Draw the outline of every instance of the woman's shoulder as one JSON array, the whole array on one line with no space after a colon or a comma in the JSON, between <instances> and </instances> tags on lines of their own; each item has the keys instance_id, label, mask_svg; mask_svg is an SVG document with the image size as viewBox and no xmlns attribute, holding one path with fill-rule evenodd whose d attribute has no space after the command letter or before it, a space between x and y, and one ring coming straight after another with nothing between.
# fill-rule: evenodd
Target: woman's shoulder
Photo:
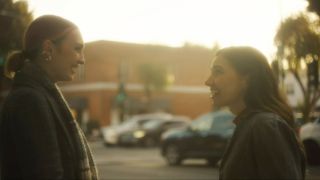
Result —
<instances>
[{"instance_id":1,"label":"woman's shoulder","mask_svg":"<svg viewBox=\"0 0 320 180\"><path fill-rule=\"evenodd\" d=\"M262 128L265 130L268 129L272 129L287 128L291 129L290 128L286 121L277 114L276 113L268 112L258 112L251 116L251 125L252 129L256 129L258 130Z\"/></svg>"},{"instance_id":2,"label":"woman's shoulder","mask_svg":"<svg viewBox=\"0 0 320 180\"><path fill-rule=\"evenodd\" d=\"M22 87L18 88L15 88L10 91L5 101L9 102L13 102L27 104L32 104L36 102L43 101L45 101L45 94L41 91L31 87Z\"/></svg>"},{"instance_id":3,"label":"woman's shoulder","mask_svg":"<svg viewBox=\"0 0 320 180\"><path fill-rule=\"evenodd\" d=\"M41 92L39 89L32 87L24 86L26 87L13 88L10 92L11 95L16 96L43 96L42 90Z\"/></svg>"},{"instance_id":4,"label":"woman's shoulder","mask_svg":"<svg viewBox=\"0 0 320 180\"><path fill-rule=\"evenodd\" d=\"M29 112L32 111L38 112L48 109L49 104L44 94L31 88L18 88L20 89L15 89L11 90L11 91L5 99L1 108L1 117L7 117L7 115L11 115ZM29 113L25 115L28 116Z\"/></svg>"},{"instance_id":5,"label":"woman's shoulder","mask_svg":"<svg viewBox=\"0 0 320 180\"><path fill-rule=\"evenodd\" d=\"M254 113L251 118L255 120L263 119L268 122L271 121L279 121L284 120L277 114L272 112L268 112L258 111Z\"/></svg>"}]
</instances>

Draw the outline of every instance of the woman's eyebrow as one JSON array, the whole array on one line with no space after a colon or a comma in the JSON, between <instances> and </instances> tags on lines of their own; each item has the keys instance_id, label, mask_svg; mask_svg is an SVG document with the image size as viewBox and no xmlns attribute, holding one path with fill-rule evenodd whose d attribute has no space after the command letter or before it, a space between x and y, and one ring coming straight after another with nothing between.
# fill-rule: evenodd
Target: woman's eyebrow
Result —
<instances>
[{"instance_id":1,"label":"woman's eyebrow","mask_svg":"<svg viewBox=\"0 0 320 180\"><path fill-rule=\"evenodd\" d=\"M75 46L78 46L82 48L84 47L84 44L79 42L74 43L77 45Z\"/></svg>"},{"instance_id":2,"label":"woman's eyebrow","mask_svg":"<svg viewBox=\"0 0 320 180\"><path fill-rule=\"evenodd\" d=\"M213 65L211 69L213 70L214 69L223 69L222 66L218 65Z\"/></svg>"}]
</instances>

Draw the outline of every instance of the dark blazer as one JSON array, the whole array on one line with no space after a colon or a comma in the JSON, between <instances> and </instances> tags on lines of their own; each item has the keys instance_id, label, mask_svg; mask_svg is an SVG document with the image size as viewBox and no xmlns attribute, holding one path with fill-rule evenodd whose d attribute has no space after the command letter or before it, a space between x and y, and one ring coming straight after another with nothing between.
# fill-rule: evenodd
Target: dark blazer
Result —
<instances>
[{"instance_id":1,"label":"dark blazer","mask_svg":"<svg viewBox=\"0 0 320 180\"><path fill-rule=\"evenodd\" d=\"M68 125L60 107L52 95L53 89L53 83L48 78L44 72L31 63L26 65L21 72L17 73L11 90L3 105L1 116L0 133L1 180L16 178L21 179L77 179L77 174L76 169L77 159L75 156L75 149L72 138L68 129Z\"/></svg>"},{"instance_id":2,"label":"dark blazer","mask_svg":"<svg viewBox=\"0 0 320 180\"><path fill-rule=\"evenodd\" d=\"M239 120L233 136L223 157L220 167L219 179L222 180L247 179L252 179L256 180L263 179L277 180L284 179L292 180L297 179L304 179L305 169L305 160L303 151L299 145L297 138L293 129L289 127L287 123L276 114L263 112L250 112L242 116Z\"/></svg>"}]
</instances>

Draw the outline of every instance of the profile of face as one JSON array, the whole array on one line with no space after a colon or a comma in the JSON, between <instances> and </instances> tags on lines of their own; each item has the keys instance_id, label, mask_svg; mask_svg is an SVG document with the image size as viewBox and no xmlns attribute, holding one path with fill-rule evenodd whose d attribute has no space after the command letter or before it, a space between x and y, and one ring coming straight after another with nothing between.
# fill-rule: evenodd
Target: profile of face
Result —
<instances>
[{"instance_id":1,"label":"profile of face","mask_svg":"<svg viewBox=\"0 0 320 180\"><path fill-rule=\"evenodd\" d=\"M80 31L77 29L70 31L62 41L56 44L49 42L49 48L50 54L52 59L49 61L45 61L48 73L51 78L54 82L61 81L68 81L73 80L76 74L77 68L78 70L79 65L84 64L84 53L83 55L84 43Z\"/></svg>"},{"instance_id":2,"label":"profile of face","mask_svg":"<svg viewBox=\"0 0 320 180\"><path fill-rule=\"evenodd\" d=\"M247 85L247 77L238 73L232 66L227 59L220 55L219 55L212 61L211 73L209 77L205 83L210 89L211 93L211 97L215 107L223 107L228 106L231 110L234 108L239 108L244 105L244 97Z\"/></svg>"}]
</instances>

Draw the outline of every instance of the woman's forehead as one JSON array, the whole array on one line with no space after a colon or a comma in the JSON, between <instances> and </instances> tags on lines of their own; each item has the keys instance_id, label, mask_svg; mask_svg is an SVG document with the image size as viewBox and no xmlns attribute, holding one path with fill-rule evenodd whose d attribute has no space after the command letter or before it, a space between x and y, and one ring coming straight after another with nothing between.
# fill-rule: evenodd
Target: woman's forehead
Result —
<instances>
[{"instance_id":1,"label":"woman's forehead","mask_svg":"<svg viewBox=\"0 0 320 180\"><path fill-rule=\"evenodd\" d=\"M215 56L211 62L211 68L214 66L221 65L221 63L224 64L224 58L221 56Z\"/></svg>"},{"instance_id":2,"label":"woman's forehead","mask_svg":"<svg viewBox=\"0 0 320 180\"><path fill-rule=\"evenodd\" d=\"M82 36L79 30L77 29L75 29L71 31L67 36L65 40L72 43L82 44L84 43L83 40Z\"/></svg>"}]
</instances>

